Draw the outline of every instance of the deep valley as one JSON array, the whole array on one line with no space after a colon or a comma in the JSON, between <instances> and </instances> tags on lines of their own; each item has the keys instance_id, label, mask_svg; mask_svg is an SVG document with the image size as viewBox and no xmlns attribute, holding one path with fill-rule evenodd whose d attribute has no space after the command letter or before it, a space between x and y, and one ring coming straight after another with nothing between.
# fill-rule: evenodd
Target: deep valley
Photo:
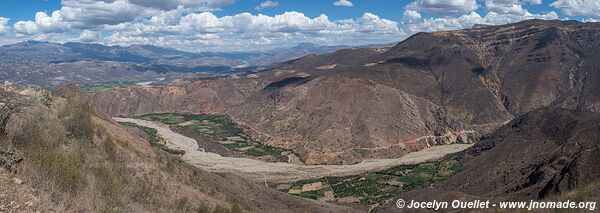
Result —
<instances>
[{"instance_id":1,"label":"deep valley","mask_svg":"<svg viewBox=\"0 0 600 213\"><path fill-rule=\"evenodd\" d=\"M148 45L114 46L79 43L22 42L0 47L0 95L0 212L375 212L404 212L397 205L399 200L440 201L557 201L600 202L600 46L600 23L590 22L532 19L503 25L477 25L467 29L417 33L396 44L351 47L342 45L324 46L304 43L294 47L254 52L188 52ZM555 211L578 212L583 209L551 209ZM494 211L499 209L471 209L475 211ZM443 209L461 212L468 209Z\"/></svg>"}]
</instances>

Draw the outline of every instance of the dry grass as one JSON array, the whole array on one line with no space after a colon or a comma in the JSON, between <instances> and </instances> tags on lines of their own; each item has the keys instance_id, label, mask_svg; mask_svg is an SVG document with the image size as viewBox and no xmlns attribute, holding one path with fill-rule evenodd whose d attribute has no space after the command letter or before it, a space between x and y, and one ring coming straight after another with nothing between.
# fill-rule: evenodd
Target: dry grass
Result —
<instances>
[{"instance_id":1,"label":"dry grass","mask_svg":"<svg viewBox=\"0 0 600 213\"><path fill-rule=\"evenodd\" d=\"M568 200L578 202L588 202L592 201L595 202L600 203L600 179L597 180L585 185L577 187L575 190L568 192L562 193L558 195L551 196L545 200L552 201L564 201Z\"/></svg>"},{"instance_id":2,"label":"dry grass","mask_svg":"<svg viewBox=\"0 0 600 213\"><path fill-rule=\"evenodd\" d=\"M21 151L23 160L19 163L11 174L24 180L24 187L34 189L35 193L28 193L36 197L36 206L48 211L65 212L185 212L232 212L237 213L250 208L248 203L239 202L240 192L225 192L239 189L230 186L231 181L221 180L221 176L201 171L194 167L184 163L176 156L148 145L147 141L129 130L97 113L85 100L64 99L54 97L50 106L33 107L25 110L13 119L7 139L15 149Z\"/></svg>"},{"instance_id":3,"label":"dry grass","mask_svg":"<svg viewBox=\"0 0 600 213\"><path fill-rule=\"evenodd\" d=\"M94 111L89 102L84 99L68 99L66 103L59 116L63 120L63 124L68 132L70 136L80 140L91 141L95 128L91 118L94 113Z\"/></svg>"}]
</instances>

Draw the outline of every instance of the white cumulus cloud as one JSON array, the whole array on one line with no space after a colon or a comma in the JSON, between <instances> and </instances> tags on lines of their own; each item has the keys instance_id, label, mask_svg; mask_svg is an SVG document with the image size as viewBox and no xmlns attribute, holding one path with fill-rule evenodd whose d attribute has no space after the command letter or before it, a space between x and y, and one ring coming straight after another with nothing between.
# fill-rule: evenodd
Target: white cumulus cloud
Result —
<instances>
[{"instance_id":1,"label":"white cumulus cloud","mask_svg":"<svg viewBox=\"0 0 600 213\"><path fill-rule=\"evenodd\" d=\"M133 4L145 7L158 9L160 10L167 11L174 10L180 8L186 8L192 10L201 10L208 11L220 8L221 7L235 3L235 0L201 0L203 1L195 0L128 0Z\"/></svg>"},{"instance_id":2,"label":"white cumulus cloud","mask_svg":"<svg viewBox=\"0 0 600 213\"><path fill-rule=\"evenodd\" d=\"M84 42L96 42L100 40L101 38L101 32L99 31L83 30L80 34L79 41Z\"/></svg>"},{"instance_id":3,"label":"white cumulus cloud","mask_svg":"<svg viewBox=\"0 0 600 213\"><path fill-rule=\"evenodd\" d=\"M17 21L13 26L14 31L20 34L31 35L39 33L39 28L37 24L35 22L31 21Z\"/></svg>"},{"instance_id":4,"label":"white cumulus cloud","mask_svg":"<svg viewBox=\"0 0 600 213\"><path fill-rule=\"evenodd\" d=\"M471 28L475 24L479 24L498 25L516 22L531 19L548 19L546 20L558 19L558 14L555 12L551 12L544 14L531 14L529 13L524 15L508 14L501 14L493 12L489 12L484 16L479 15L477 12L471 12L470 14L453 17L429 18L425 19L421 22L407 25L406 27L408 31L412 33L421 32L426 32L451 30Z\"/></svg>"},{"instance_id":5,"label":"white cumulus cloud","mask_svg":"<svg viewBox=\"0 0 600 213\"><path fill-rule=\"evenodd\" d=\"M524 15L530 12L526 9L522 6L528 4L533 5L538 5L542 4L542 0L485 0L484 3L485 7L489 12L502 13L517 14Z\"/></svg>"},{"instance_id":6,"label":"white cumulus cloud","mask_svg":"<svg viewBox=\"0 0 600 213\"><path fill-rule=\"evenodd\" d=\"M486 10L491 11L489 12L501 13L518 14L523 15L527 13L528 11L524 8L523 8L522 4L527 2L525 2L520 0L485 0L485 3L484 3Z\"/></svg>"},{"instance_id":7,"label":"white cumulus cloud","mask_svg":"<svg viewBox=\"0 0 600 213\"><path fill-rule=\"evenodd\" d=\"M280 7L279 6L279 2L275 1L271 1L270 0L263 2L256 7L255 9L258 10L262 10L268 8Z\"/></svg>"},{"instance_id":8,"label":"white cumulus cloud","mask_svg":"<svg viewBox=\"0 0 600 213\"><path fill-rule=\"evenodd\" d=\"M411 10L424 12L436 14L464 14L469 13L476 10L479 6L475 0L417 0L407 5L407 9Z\"/></svg>"},{"instance_id":9,"label":"white cumulus cloud","mask_svg":"<svg viewBox=\"0 0 600 213\"><path fill-rule=\"evenodd\" d=\"M530 4L533 5L541 5L543 3L542 0L530 0Z\"/></svg>"},{"instance_id":10,"label":"white cumulus cloud","mask_svg":"<svg viewBox=\"0 0 600 213\"><path fill-rule=\"evenodd\" d=\"M231 16L216 16L213 12L192 13L185 15L175 22L163 20L169 16L156 16L142 22L124 23L107 27L106 30L111 31L103 41L108 44L148 44L173 47L193 51L222 50L246 50L272 48L287 44L292 44L300 42L311 42L331 44L363 44L398 41L406 35L398 27L398 23L390 20L384 19L372 13L366 13L357 19L335 20L330 20L328 16L323 14L316 17L309 17L299 12L292 11L272 16L258 14L242 13Z\"/></svg>"},{"instance_id":11,"label":"white cumulus cloud","mask_svg":"<svg viewBox=\"0 0 600 213\"><path fill-rule=\"evenodd\" d=\"M381 17L374 13L365 13L361 16L349 19L335 20L324 14L316 16L308 16L303 13L293 11L272 15L254 14L245 12L231 15L218 15L219 8L235 3L234 0L63 0L61 9L50 12L37 12L33 20L22 20L8 27L9 18L0 18L0 43L8 43L25 40L38 40L58 42L75 41L119 45L145 44L169 47L190 51L248 51L283 47L302 42L309 42L332 45L343 44L357 45L364 44L397 42L416 32L460 29L469 28L476 24L506 24L533 18L544 19L558 19L558 13L551 11L538 14L533 14L527 10L527 5L540 5L543 0L412 0L404 9L401 24ZM585 21L600 21L600 0L553 0L552 7L559 9L567 16L584 16ZM260 10L279 6L279 2L275 0L261 0L255 9ZM354 6L350 0L335 0L334 6ZM485 9L483 13L478 13L479 3Z\"/></svg>"},{"instance_id":12,"label":"white cumulus cloud","mask_svg":"<svg viewBox=\"0 0 600 213\"><path fill-rule=\"evenodd\" d=\"M351 7L355 5L351 2L352 1L347 0L339 0L335 2L334 1L333 5L338 6L342 6Z\"/></svg>"},{"instance_id":13,"label":"white cumulus cloud","mask_svg":"<svg viewBox=\"0 0 600 213\"><path fill-rule=\"evenodd\" d=\"M586 16L590 18L596 19L600 18L600 0L557 0L550 4L550 6L561 10L565 14L569 16Z\"/></svg>"},{"instance_id":14,"label":"white cumulus cloud","mask_svg":"<svg viewBox=\"0 0 600 213\"><path fill-rule=\"evenodd\" d=\"M7 24L10 19L8 18L0 17L0 35L5 35L8 31L10 28Z\"/></svg>"},{"instance_id":15,"label":"white cumulus cloud","mask_svg":"<svg viewBox=\"0 0 600 213\"><path fill-rule=\"evenodd\" d=\"M34 21L20 21L15 24L15 31L22 34L33 34L41 32L47 33L52 32L67 32L73 29L78 29L82 30L91 29L101 29L108 25L115 25L132 22L152 16L168 14L180 16L182 12L199 11L208 11L217 9L222 6L234 3L236 0L206 0L202 1L192 0L61 0L62 7L58 10L54 11L50 15L45 12L37 12Z\"/></svg>"},{"instance_id":16,"label":"white cumulus cloud","mask_svg":"<svg viewBox=\"0 0 600 213\"><path fill-rule=\"evenodd\" d=\"M422 15L418 12L413 10L405 10L405 11L403 15L403 23L412 23L422 19Z\"/></svg>"}]
</instances>

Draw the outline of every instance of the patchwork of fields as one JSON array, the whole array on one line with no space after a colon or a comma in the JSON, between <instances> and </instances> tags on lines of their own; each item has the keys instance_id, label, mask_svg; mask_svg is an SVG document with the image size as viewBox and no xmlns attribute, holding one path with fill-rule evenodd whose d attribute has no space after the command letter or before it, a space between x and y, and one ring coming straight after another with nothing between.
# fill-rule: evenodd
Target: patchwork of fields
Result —
<instances>
[{"instance_id":1,"label":"patchwork of fields","mask_svg":"<svg viewBox=\"0 0 600 213\"><path fill-rule=\"evenodd\" d=\"M415 189L428 187L437 182L444 180L460 170L460 165L457 160L458 154L451 154L437 161L406 165L402 165L386 170L375 172L371 172L357 175L338 177L327 177L314 180L309 180L297 182L291 185L288 190L287 187L279 187L278 190L286 191L291 194L307 198L325 201L335 201L343 203L360 203L366 205L378 206L387 202L393 197L403 192Z\"/></svg>"},{"instance_id":2,"label":"patchwork of fields","mask_svg":"<svg viewBox=\"0 0 600 213\"><path fill-rule=\"evenodd\" d=\"M238 126L226 115L200 114L183 114L168 113L164 114L153 114L134 117L138 119L161 122L172 127L184 128L191 131L202 135L223 146L237 154L253 158L264 159L268 158L272 161L281 161L286 162L289 155L292 155L291 151L263 145L251 139L243 133L243 129Z\"/></svg>"}]
</instances>

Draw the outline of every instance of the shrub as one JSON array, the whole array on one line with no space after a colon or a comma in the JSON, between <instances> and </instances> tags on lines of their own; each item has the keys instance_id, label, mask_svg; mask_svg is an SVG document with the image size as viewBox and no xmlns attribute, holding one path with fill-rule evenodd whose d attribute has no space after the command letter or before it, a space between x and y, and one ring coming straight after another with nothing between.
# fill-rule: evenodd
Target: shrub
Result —
<instances>
[{"instance_id":1,"label":"shrub","mask_svg":"<svg viewBox=\"0 0 600 213\"><path fill-rule=\"evenodd\" d=\"M116 145L111 138L106 138L103 144L104 149L106 153L106 157L109 162L117 162L118 160L117 149Z\"/></svg>"},{"instance_id":2,"label":"shrub","mask_svg":"<svg viewBox=\"0 0 600 213\"><path fill-rule=\"evenodd\" d=\"M0 165L3 165L5 168L10 170L12 166L16 165L17 164L23 160L23 153L15 148L12 144L8 143L10 144L6 145L0 146Z\"/></svg>"},{"instance_id":3,"label":"shrub","mask_svg":"<svg viewBox=\"0 0 600 213\"><path fill-rule=\"evenodd\" d=\"M184 197L177 199L175 201L176 208L179 210L184 210L188 204L188 199Z\"/></svg>"},{"instance_id":4,"label":"shrub","mask_svg":"<svg viewBox=\"0 0 600 213\"><path fill-rule=\"evenodd\" d=\"M50 93L48 92L44 92L41 97L42 102L46 107L50 107L52 105L52 101L53 101Z\"/></svg>"},{"instance_id":5,"label":"shrub","mask_svg":"<svg viewBox=\"0 0 600 213\"><path fill-rule=\"evenodd\" d=\"M210 205L209 207L206 203L202 202L201 202L199 206L196 208L196 212L199 213L211 213Z\"/></svg>"},{"instance_id":6,"label":"shrub","mask_svg":"<svg viewBox=\"0 0 600 213\"><path fill-rule=\"evenodd\" d=\"M72 150L62 148L67 140L65 130L60 121L56 119L52 119L47 112L33 113L30 118L24 118L15 130L10 132L9 137L16 148L22 151L23 157L23 172L37 174L28 176L33 185L50 187L61 192L65 192L74 193L84 185L85 179L82 173L82 169L83 165L81 155L77 154Z\"/></svg>"},{"instance_id":7,"label":"shrub","mask_svg":"<svg viewBox=\"0 0 600 213\"><path fill-rule=\"evenodd\" d=\"M234 203L233 207L232 205L231 213L241 213L243 212L241 208L238 203Z\"/></svg>"},{"instance_id":8,"label":"shrub","mask_svg":"<svg viewBox=\"0 0 600 213\"><path fill-rule=\"evenodd\" d=\"M92 121L91 117L93 110L89 103L86 100L70 98L72 99L68 99L67 103L63 109L61 115L61 119L63 119L64 124L67 130L73 138L89 141L93 140L92 139L95 127Z\"/></svg>"},{"instance_id":9,"label":"shrub","mask_svg":"<svg viewBox=\"0 0 600 213\"><path fill-rule=\"evenodd\" d=\"M39 175L39 182L45 182L49 180L51 184L62 192L67 192L73 194L84 185L85 179L82 173L82 161L78 155L68 152L53 148L48 149L43 146L37 146L27 154L28 159L35 168Z\"/></svg>"},{"instance_id":10,"label":"shrub","mask_svg":"<svg viewBox=\"0 0 600 213\"><path fill-rule=\"evenodd\" d=\"M116 180L114 172L106 164L102 164L94 169L94 176L96 181L95 183L103 195L111 201L116 202L119 194L121 190L121 186L117 180Z\"/></svg>"}]
</instances>

